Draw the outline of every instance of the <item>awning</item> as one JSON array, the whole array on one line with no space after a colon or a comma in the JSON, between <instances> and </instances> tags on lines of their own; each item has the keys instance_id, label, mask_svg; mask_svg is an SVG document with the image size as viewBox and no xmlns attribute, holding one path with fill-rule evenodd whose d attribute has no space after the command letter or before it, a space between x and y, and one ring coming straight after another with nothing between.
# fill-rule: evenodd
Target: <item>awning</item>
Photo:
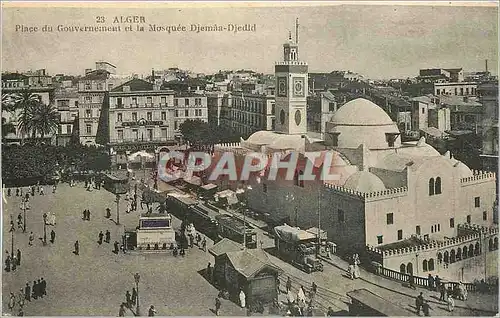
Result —
<instances>
[{"instance_id":1,"label":"awning","mask_svg":"<svg viewBox=\"0 0 500 318\"><path fill-rule=\"evenodd\" d=\"M281 240L289 242L294 242L312 239L316 238L316 235L300 229L301 228L295 228L286 224L284 225L275 227L274 230L275 233Z\"/></svg>"}]
</instances>

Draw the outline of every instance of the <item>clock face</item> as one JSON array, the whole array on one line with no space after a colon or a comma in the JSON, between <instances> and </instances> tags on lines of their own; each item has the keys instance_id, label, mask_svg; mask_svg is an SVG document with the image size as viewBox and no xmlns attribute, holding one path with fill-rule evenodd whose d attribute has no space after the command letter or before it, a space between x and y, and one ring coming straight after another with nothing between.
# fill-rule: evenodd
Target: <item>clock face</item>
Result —
<instances>
[{"instance_id":1,"label":"clock face","mask_svg":"<svg viewBox=\"0 0 500 318\"><path fill-rule=\"evenodd\" d=\"M295 115L295 122L297 126L299 126L301 122L301 114L300 110L296 110Z\"/></svg>"},{"instance_id":2,"label":"clock face","mask_svg":"<svg viewBox=\"0 0 500 318\"><path fill-rule=\"evenodd\" d=\"M282 78L284 77L278 79L278 95L286 97L287 95L287 83L286 78Z\"/></svg>"},{"instance_id":3,"label":"clock face","mask_svg":"<svg viewBox=\"0 0 500 318\"><path fill-rule=\"evenodd\" d=\"M280 112L280 121L281 125L284 125L285 121L285 111L282 109Z\"/></svg>"},{"instance_id":4,"label":"clock face","mask_svg":"<svg viewBox=\"0 0 500 318\"><path fill-rule=\"evenodd\" d=\"M304 79L302 78L294 78L293 80L294 96L300 97L304 96Z\"/></svg>"}]
</instances>

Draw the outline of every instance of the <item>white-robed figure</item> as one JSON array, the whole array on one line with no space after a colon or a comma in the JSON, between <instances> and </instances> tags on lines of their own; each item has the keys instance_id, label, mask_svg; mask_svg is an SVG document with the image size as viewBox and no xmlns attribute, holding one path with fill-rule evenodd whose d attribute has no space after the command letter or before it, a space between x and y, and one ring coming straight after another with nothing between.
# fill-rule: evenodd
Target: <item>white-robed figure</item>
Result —
<instances>
[{"instance_id":1,"label":"white-robed figure","mask_svg":"<svg viewBox=\"0 0 500 318\"><path fill-rule=\"evenodd\" d=\"M360 272L359 267L356 263L353 267L354 273L353 271L353 275L354 279L356 279L360 277Z\"/></svg>"},{"instance_id":2,"label":"white-robed figure","mask_svg":"<svg viewBox=\"0 0 500 318\"><path fill-rule=\"evenodd\" d=\"M297 294L297 298L298 302L302 303L303 301L305 304L306 296L305 298L305 293L303 288L302 285L299 289Z\"/></svg>"},{"instance_id":3,"label":"white-robed figure","mask_svg":"<svg viewBox=\"0 0 500 318\"><path fill-rule=\"evenodd\" d=\"M245 308L246 306L246 296L243 290L241 290L239 296L240 300L240 304L242 308Z\"/></svg>"},{"instance_id":4,"label":"white-robed figure","mask_svg":"<svg viewBox=\"0 0 500 318\"><path fill-rule=\"evenodd\" d=\"M463 301L467 300L468 294L464 284L460 281L459 284L460 297Z\"/></svg>"}]
</instances>

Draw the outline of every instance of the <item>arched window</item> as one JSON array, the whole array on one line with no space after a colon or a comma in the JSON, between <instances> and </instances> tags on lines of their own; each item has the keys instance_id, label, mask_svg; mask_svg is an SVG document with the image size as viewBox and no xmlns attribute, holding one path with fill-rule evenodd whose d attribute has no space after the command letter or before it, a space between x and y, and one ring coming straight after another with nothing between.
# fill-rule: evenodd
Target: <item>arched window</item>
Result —
<instances>
[{"instance_id":1,"label":"arched window","mask_svg":"<svg viewBox=\"0 0 500 318\"><path fill-rule=\"evenodd\" d=\"M493 243L494 250L497 250L498 248L498 239L496 236L494 239L494 245Z\"/></svg>"},{"instance_id":2,"label":"arched window","mask_svg":"<svg viewBox=\"0 0 500 318\"><path fill-rule=\"evenodd\" d=\"M431 178L429 181L429 195L431 196L435 194L434 187L435 187L434 178Z\"/></svg>"},{"instance_id":3,"label":"arched window","mask_svg":"<svg viewBox=\"0 0 500 318\"><path fill-rule=\"evenodd\" d=\"M406 272L406 266L405 264L401 264L400 267L400 273L405 274Z\"/></svg>"},{"instance_id":4,"label":"arched window","mask_svg":"<svg viewBox=\"0 0 500 318\"><path fill-rule=\"evenodd\" d=\"M441 178L439 177L437 177L435 181L435 192L436 196L437 194L441 194Z\"/></svg>"},{"instance_id":5,"label":"arched window","mask_svg":"<svg viewBox=\"0 0 500 318\"><path fill-rule=\"evenodd\" d=\"M454 249L452 249L450 253L450 263L454 263L456 259L455 260L456 253Z\"/></svg>"},{"instance_id":6,"label":"arched window","mask_svg":"<svg viewBox=\"0 0 500 318\"><path fill-rule=\"evenodd\" d=\"M444 261L445 263L449 263L449 255L448 251L445 251L444 256Z\"/></svg>"},{"instance_id":7,"label":"arched window","mask_svg":"<svg viewBox=\"0 0 500 318\"><path fill-rule=\"evenodd\" d=\"M476 256L480 254L480 245L478 241L475 245L474 252L474 253Z\"/></svg>"},{"instance_id":8,"label":"arched window","mask_svg":"<svg viewBox=\"0 0 500 318\"><path fill-rule=\"evenodd\" d=\"M438 265L439 264L442 262L443 258L443 256L441 252L437 254L439 255L437 257L438 261Z\"/></svg>"},{"instance_id":9,"label":"arched window","mask_svg":"<svg viewBox=\"0 0 500 318\"><path fill-rule=\"evenodd\" d=\"M468 250L467 246L464 246L463 248L462 255L462 259L466 259L468 256Z\"/></svg>"},{"instance_id":10,"label":"arched window","mask_svg":"<svg viewBox=\"0 0 500 318\"><path fill-rule=\"evenodd\" d=\"M458 248L456 254L456 260L458 261L462 259L462 252L461 248Z\"/></svg>"},{"instance_id":11,"label":"arched window","mask_svg":"<svg viewBox=\"0 0 500 318\"><path fill-rule=\"evenodd\" d=\"M428 271L428 262L427 260L423 260L423 266L422 264L423 270L424 272Z\"/></svg>"},{"instance_id":12,"label":"arched window","mask_svg":"<svg viewBox=\"0 0 500 318\"><path fill-rule=\"evenodd\" d=\"M490 238L489 240L488 247L489 247L489 251L492 251L493 249L493 239Z\"/></svg>"},{"instance_id":13,"label":"arched window","mask_svg":"<svg viewBox=\"0 0 500 318\"><path fill-rule=\"evenodd\" d=\"M412 264L413 263L409 262L406 267L407 273L408 274L412 275L413 273L413 269Z\"/></svg>"},{"instance_id":14,"label":"arched window","mask_svg":"<svg viewBox=\"0 0 500 318\"><path fill-rule=\"evenodd\" d=\"M468 251L468 255L469 257L473 257L474 255L474 248L473 244L470 244L469 247Z\"/></svg>"},{"instance_id":15,"label":"arched window","mask_svg":"<svg viewBox=\"0 0 500 318\"><path fill-rule=\"evenodd\" d=\"M429 271L433 271L435 269L434 260L432 259L431 258L428 262L428 269Z\"/></svg>"}]
</instances>

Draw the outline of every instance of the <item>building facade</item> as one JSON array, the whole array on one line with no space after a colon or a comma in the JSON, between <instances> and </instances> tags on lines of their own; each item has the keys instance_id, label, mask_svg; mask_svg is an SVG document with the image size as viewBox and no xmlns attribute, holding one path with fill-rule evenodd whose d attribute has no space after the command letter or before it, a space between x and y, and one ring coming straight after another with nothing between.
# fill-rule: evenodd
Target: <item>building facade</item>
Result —
<instances>
[{"instance_id":1,"label":"building facade","mask_svg":"<svg viewBox=\"0 0 500 318\"><path fill-rule=\"evenodd\" d=\"M56 145L64 146L68 144L71 140L75 133L74 131L76 122L78 119L78 114L79 98L78 93L74 92L57 92L55 98L55 105L60 115L60 120L56 137Z\"/></svg>"},{"instance_id":2,"label":"building facade","mask_svg":"<svg viewBox=\"0 0 500 318\"><path fill-rule=\"evenodd\" d=\"M489 81L481 84L478 88L479 100L482 105L482 152L481 156L484 169L491 171L498 171L498 147L499 143L498 134L498 123L499 119L498 114L499 110L498 81Z\"/></svg>"},{"instance_id":3,"label":"building facade","mask_svg":"<svg viewBox=\"0 0 500 318\"><path fill-rule=\"evenodd\" d=\"M175 143L173 122L175 113L174 102L174 92L171 90L162 90L159 85L150 83L140 79L133 79L109 91L109 146L111 150L113 164L122 165L127 163L126 155L135 152L143 150L154 152L158 146L167 145Z\"/></svg>"},{"instance_id":4,"label":"building facade","mask_svg":"<svg viewBox=\"0 0 500 318\"><path fill-rule=\"evenodd\" d=\"M434 83L434 94L439 96L440 95L465 96L477 96L477 82L446 82L444 83Z\"/></svg>"},{"instance_id":5,"label":"building facade","mask_svg":"<svg viewBox=\"0 0 500 318\"><path fill-rule=\"evenodd\" d=\"M259 130L275 130L275 103L274 96L269 94L260 94L245 92L231 92L231 107L229 111L229 121L232 129L242 135L247 136Z\"/></svg>"},{"instance_id":6,"label":"building facade","mask_svg":"<svg viewBox=\"0 0 500 318\"><path fill-rule=\"evenodd\" d=\"M176 92L173 97L174 107L173 128L175 137L181 137L180 129L180 125L187 120L199 120L204 122L208 122L208 117L207 96L205 95L188 92Z\"/></svg>"}]
</instances>

